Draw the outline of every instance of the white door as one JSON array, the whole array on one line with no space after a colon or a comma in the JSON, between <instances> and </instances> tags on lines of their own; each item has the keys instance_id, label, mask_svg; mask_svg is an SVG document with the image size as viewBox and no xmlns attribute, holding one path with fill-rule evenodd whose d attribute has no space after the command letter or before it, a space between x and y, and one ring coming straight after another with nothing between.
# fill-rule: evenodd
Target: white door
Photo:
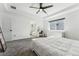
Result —
<instances>
[{"instance_id":1,"label":"white door","mask_svg":"<svg viewBox=\"0 0 79 59\"><path fill-rule=\"evenodd\" d=\"M4 15L4 17L2 17L2 29L4 37L6 41L11 41L12 39L12 34L11 23L11 19L9 15Z\"/></svg>"}]
</instances>

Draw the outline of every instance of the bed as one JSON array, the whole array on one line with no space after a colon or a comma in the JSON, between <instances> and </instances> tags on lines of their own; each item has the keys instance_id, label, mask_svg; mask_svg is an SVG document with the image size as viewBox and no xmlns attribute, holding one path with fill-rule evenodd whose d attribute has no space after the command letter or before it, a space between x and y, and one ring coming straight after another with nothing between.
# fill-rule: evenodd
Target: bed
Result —
<instances>
[{"instance_id":1,"label":"bed","mask_svg":"<svg viewBox=\"0 0 79 59\"><path fill-rule=\"evenodd\" d=\"M69 39L60 37L48 37L46 38L39 38L33 39L32 44L32 46L33 44L32 49L37 55L42 56L79 56L79 41Z\"/></svg>"}]
</instances>

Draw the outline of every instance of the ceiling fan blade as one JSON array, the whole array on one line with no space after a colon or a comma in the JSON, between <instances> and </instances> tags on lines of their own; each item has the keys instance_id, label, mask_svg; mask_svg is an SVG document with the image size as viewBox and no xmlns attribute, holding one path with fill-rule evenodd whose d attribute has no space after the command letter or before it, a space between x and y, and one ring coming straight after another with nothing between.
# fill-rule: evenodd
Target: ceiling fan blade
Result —
<instances>
[{"instance_id":1,"label":"ceiling fan blade","mask_svg":"<svg viewBox=\"0 0 79 59\"><path fill-rule=\"evenodd\" d=\"M30 6L30 8L33 8L38 9L40 8Z\"/></svg>"},{"instance_id":2,"label":"ceiling fan blade","mask_svg":"<svg viewBox=\"0 0 79 59\"><path fill-rule=\"evenodd\" d=\"M47 6L43 7L43 9L49 8L54 6L52 5Z\"/></svg>"},{"instance_id":3,"label":"ceiling fan blade","mask_svg":"<svg viewBox=\"0 0 79 59\"><path fill-rule=\"evenodd\" d=\"M42 10L43 12L47 14L47 13L43 8Z\"/></svg>"},{"instance_id":4,"label":"ceiling fan blade","mask_svg":"<svg viewBox=\"0 0 79 59\"><path fill-rule=\"evenodd\" d=\"M36 13L37 15L39 11L40 13L40 8Z\"/></svg>"}]
</instances>

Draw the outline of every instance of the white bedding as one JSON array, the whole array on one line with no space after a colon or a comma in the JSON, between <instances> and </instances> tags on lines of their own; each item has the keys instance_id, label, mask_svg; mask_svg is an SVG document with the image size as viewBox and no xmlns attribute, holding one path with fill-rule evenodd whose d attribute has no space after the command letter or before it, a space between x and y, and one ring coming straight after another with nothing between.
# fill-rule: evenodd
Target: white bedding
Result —
<instances>
[{"instance_id":1,"label":"white bedding","mask_svg":"<svg viewBox=\"0 0 79 59\"><path fill-rule=\"evenodd\" d=\"M44 56L66 56L69 55L67 56L71 55L75 55L73 56L78 55L79 55L79 41L71 40L72 39L60 38L36 38L38 39L33 39L33 50L39 54L39 55Z\"/></svg>"}]
</instances>

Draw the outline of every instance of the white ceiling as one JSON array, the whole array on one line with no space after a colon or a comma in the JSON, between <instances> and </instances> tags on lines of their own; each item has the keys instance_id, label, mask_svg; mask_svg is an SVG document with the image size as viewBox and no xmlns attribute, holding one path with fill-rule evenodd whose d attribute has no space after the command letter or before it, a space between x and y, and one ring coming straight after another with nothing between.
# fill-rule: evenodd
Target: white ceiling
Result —
<instances>
[{"instance_id":1,"label":"white ceiling","mask_svg":"<svg viewBox=\"0 0 79 59\"><path fill-rule=\"evenodd\" d=\"M12 5L16 6L16 9L19 10L30 13L31 14L36 15L40 17L44 17L51 14L55 13L59 11L72 5L74 5L74 3L45 3L44 2L43 6L51 5L52 4L54 6L52 7L44 10L48 13L46 15L45 13L41 11L37 14L36 13L38 10L39 9L29 8L30 6L39 7L39 4L37 3L8 3L8 5Z\"/></svg>"}]
</instances>

